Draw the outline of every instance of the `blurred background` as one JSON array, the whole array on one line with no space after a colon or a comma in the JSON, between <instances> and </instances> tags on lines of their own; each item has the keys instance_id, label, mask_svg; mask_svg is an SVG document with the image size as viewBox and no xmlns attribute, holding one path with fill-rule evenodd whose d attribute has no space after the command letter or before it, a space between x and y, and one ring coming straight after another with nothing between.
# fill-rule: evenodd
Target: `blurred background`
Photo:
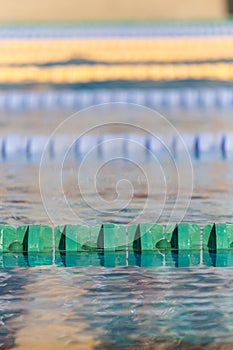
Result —
<instances>
[{"instance_id":1,"label":"blurred background","mask_svg":"<svg viewBox=\"0 0 233 350\"><path fill-rule=\"evenodd\" d=\"M170 0L121 0L117 1L111 0L89 0L85 1L77 0L69 0L69 2L62 0L50 0L49 2L44 0L38 2L27 0L16 1L14 0L5 1L1 0L0 3L1 7L0 20L5 21L78 21L83 20L87 21L94 20L137 20L186 19L222 19L228 17L233 10L232 5L232 0L191 0L187 1L183 0L178 1Z\"/></svg>"},{"instance_id":2,"label":"blurred background","mask_svg":"<svg viewBox=\"0 0 233 350\"><path fill-rule=\"evenodd\" d=\"M66 152L72 134L73 145L70 150L77 164L93 145L100 149L94 160L98 163L99 155L109 151L108 147L101 146L102 141L112 137L112 133L121 134L122 138L118 140L119 146L112 148L117 149L122 157L133 149L132 142L125 141L127 134L142 145L145 167L154 167L154 163L145 158L145 149L163 158L164 144L178 160L187 174L180 140L177 135L181 135L194 163L198 161L195 190L198 194L205 193L206 206L202 206L201 219L205 220L205 214L221 212L223 204L226 218L232 216L232 204L222 198L227 195L224 189L231 187L227 158L233 157L233 23L231 17L233 9L233 0L178 0L117 0L71 1L56 0L34 2L27 0L1 2L0 21L0 155L2 172L8 174L3 183L3 202L8 203L4 208L5 222L29 222L34 219L40 223L48 219L41 203L38 184L31 181L32 176L37 178L40 159L48 138L58 125L74 113L88 107L116 102L126 103L124 109L118 109L112 105L104 111L97 108L85 114L75 126L71 124L56 134L56 139L50 142L49 155L50 159L57 159ZM145 127L153 134L159 133L163 143L158 144L151 136L144 133L138 137L139 130L128 130L116 127L98 128L85 139L75 139L93 124L94 116L100 125L104 120L135 123L144 120ZM137 113L132 112L132 105L145 106L157 111L176 127L178 134L162 123L158 124L153 117L148 118L139 107ZM22 180L16 195L25 200L25 191L33 193L32 206L21 203L20 207L10 198L15 195L15 178ZM98 222L98 213L90 214L90 208L82 201L77 206L78 211L84 210L86 217ZM151 221L160 194L164 192L161 186L153 186L158 192L146 220ZM67 164L67 187L74 199L79 198L79 193L74 195L70 172L71 166ZM200 220L200 215L192 214L199 211L199 202L192 201L193 209L186 220ZM102 193L107 196L113 193L112 188L106 190L104 180ZM122 165L120 173L130 174L129 166ZM64 207L61 203L59 219L64 223ZM47 181L50 190L54 173L47 172L50 177ZM207 194L209 185L214 192L211 202ZM165 172L174 180L173 172L165 165ZM86 193L97 199L87 183ZM213 165L224 173L220 175L211 169ZM137 198L138 202L147 195L141 192ZM48 198L56 198L58 192L48 194ZM17 215L9 215L9 206ZM176 187L171 179L171 191ZM132 170L132 176L137 179L136 172ZM124 212L124 221L128 216L128 212ZM112 214L104 219L112 220ZM116 173L110 169L107 174ZM208 163L213 158L216 163ZM192 180L188 174L185 178ZM85 172L84 179L89 177ZM180 220L179 214L175 219Z\"/></svg>"},{"instance_id":3,"label":"blurred background","mask_svg":"<svg viewBox=\"0 0 233 350\"><path fill-rule=\"evenodd\" d=\"M36 3L28 0L13 1L1 3L0 22L0 107L3 111L38 110L45 108L64 108L72 111L98 103L119 101L136 103L159 109L170 107L215 107L232 105L233 53L233 27L231 19L233 8L233 0L182 1L120 0L116 2L108 0L84 1L70 0L68 4L62 0L51 2L41 1Z\"/></svg>"},{"instance_id":4,"label":"blurred background","mask_svg":"<svg viewBox=\"0 0 233 350\"><path fill-rule=\"evenodd\" d=\"M125 224L142 222L163 223L184 221L203 225L210 222L232 222L233 212L233 23L233 0L39 0L0 0L0 223L15 226L34 224L62 225L79 222L92 225L107 223ZM109 259L107 254L68 255L57 252L46 260L41 254L12 253L0 255L2 297L0 301L1 309L0 348L45 349L89 349L233 349L232 273L206 266L232 266L232 253L215 256L212 251L199 260L200 255L164 253L137 256ZM150 266L189 266L198 264L198 269L191 270L143 270ZM74 113L95 105L102 106L80 113L74 124L68 118ZM132 265L130 269L104 270L103 266L119 266ZM78 266L77 270L73 268L55 271L56 266ZM53 264L51 268L27 269L36 266ZM5 243L5 236L1 227L1 250ZM131 128L126 128L123 123L131 123ZM159 118L155 111L161 113L165 118ZM47 157L40 159L45 149ZM55 137L47 139L56 130ZM134 270L135 264L143 268ZM140 122L142 128L134 128ZM110 104L118 101L125 104ZM56 129L59 124L66 127ZM205 265L203 272L197 271ZM36 237L32 244L37 245Z\"/></svg>"}]
</instances>

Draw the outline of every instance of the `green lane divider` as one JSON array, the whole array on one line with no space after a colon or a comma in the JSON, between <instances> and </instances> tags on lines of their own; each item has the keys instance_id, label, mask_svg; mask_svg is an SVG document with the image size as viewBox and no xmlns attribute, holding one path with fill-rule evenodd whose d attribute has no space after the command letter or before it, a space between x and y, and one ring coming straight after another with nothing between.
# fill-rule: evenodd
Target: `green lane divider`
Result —
<instances>
[{"instance_id":1,"label":"green lane divider","mask_svg":"<svg viewBox=\"0 0 233 350\"><path fill-rule=\"evenodd\" d=\"M27 226L22 226L18 227L17 232L18 237L21 242L22 242L23 246L23 251L32 252L51 252L53 249L52 238L53 232L52 227L45 225L31 225Z\"/></svg>"},{"instance_id":2,"label":"green lane divider","mask_svg":"<svg viewBox=\"0 0 233 350\"><path fill-rule=\"evenodd\" d=\"M200 249L200 226L196 224L183 223L179 223L179 224L165 226L165 236L167 241L170 242L172 248L174 249L181 250Z\"/></svg>"},{"instance_id":3,"label":"green lane divider","mask_svg":"<svg viewBox=\"0 0 233 350\"><path fill-rule=\"evenodd\" d=\"M40 252L52 252L53 248L52 240L53 232L52 227L45 225L28 225L20 226L16 229L15 227L8 225L0 225L0 252L35 252L33 253Z\"/></svg>"},{"instance_id":4,"label":"green lane divider","mask_svg":"<svg viewBox=\"0 0 233 350\"><path fill-rule=\"evenodd\" d=\"M90 247L97 248L95 242L91 243L90 229L88 226L80 225L65 225L61 226L57 226L55 229L55 250L58 251L63 251L76 252L81 250L86 246L91 249L92 248Z\"/></svg>"},{"instance_id":5,"label":"green lane divider","mask_svg":"<svg viewBox=\"0 0 233 350\"><path fill-rule=\"evenodd\" d=\"M9 252L16 253L24 252L31 253L68 252L84 252L89 253L93 251L112 252L128 251L130 253L156 253L170 254L174 251L184 252L182 251L201 250L201 245L200 241L201 233L200 226L196 224L182 223L167 225L145 223L130 225L128 226L108 223L91 227L83 225L68 225L58 226L54 229L46 225L24 225L17 228L10 225L0 225L0 252L5 253ZM220 223L208 224L203 227L202 234L202 247L204 251L217 252L221 250L233 250L233 224Z\"/></svg>"},{"instance_id":6,"label":"green lane divider","mask_svg":"<svg viewBox=\"0 0 233 350\"><path fill-rule=\"evenodd\" d=\"M69 225L59 226L55 228L55 247L56 251L66 251L70 252L85 251L89 251L99 249L114 251L121 250L126 250L126 227L123 225L107 224L103 224L92 227L80 225Z\"/></svg>"},{"instance_id":7,"label":"green lane divider","mask_svg":"<svg viewBox=\"0 0 233 350\"><path fill-rule=\"evenodd\" d=\"M156 248L160 250L172 249L181 250L200 249L200 226L196 224L180 223L178 224L168 225L164 227L159 224L141 224L129 226L128 231L128 235L129 249L140 251L154 251Z\"/></svg>"},{"instance_id":8,"label":"green lane divider","mask_svg":"<svg viewBox=\"0 0 233 350\"><path fill-rule=\"evenodd\" d=\"M138 251L138 252L151 251L155 250L157 243L163 239L163 226L159 224L135 224L128 227L128 244L129 250ZM171 246L168 247L171 248Z\"/></svg>"},{"instance_id":9,"label":"green lane divider","mask_svg":"<svg viewBox=\"0 0 233 350\"><path fill-rule=\"evenodd\" d=\"M206 225L203 229L203 247L206 251L206 249L213 251L217 251L220 249L232 249L233 247L233 224L219 223L215 223L217 224L210 224Z\"/></svg>"},{"instance_id":10,"label":"green lane divider","mask_svg":"<svg viewBox=\"0 0 233 350\"><path fill-rule=\"evenodd\" d=\"M199 266L199 265L224 267L233 266L233 224L223 223L206 224L201 231L199 224L182 223L167 225L143 223L126 226L115 224L104 224L91 227L83 225L64 225L53 228L46 225L24 225L17 228L10 225L0 225L0 268L7 268L19 266L24 267L46 265L87 267L88 266L103 266L107 267L126 266L138 266L146 268L163 266L180 267Z\"/></svg>"},{"instance_id":11,"label":"green lane divider","mask_svg":"<svg viewBox=\"0 0 233 350\"><path fill-rule=\"evenodd\" d=\"M18 241L17 243L16 229L15 227L8 225L0 225L0 252L8 252L12 250L12 249L16 251L17 251ZM21 248L21 243L20 246Z\"/></svg>"}]
</instances>

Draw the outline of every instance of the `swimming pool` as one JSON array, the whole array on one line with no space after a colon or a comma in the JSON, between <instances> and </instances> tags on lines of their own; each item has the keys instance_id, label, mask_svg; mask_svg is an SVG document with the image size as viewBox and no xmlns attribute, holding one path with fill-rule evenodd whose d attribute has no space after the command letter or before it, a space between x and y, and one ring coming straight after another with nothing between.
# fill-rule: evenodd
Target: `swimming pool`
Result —
<instances>
[{"instance_id":1,"label":"swimming pool","mask_svg":"<svg viewBox=\"0 0 233 350\"><path fill-rule=\"evenodd\" d=\"M168 259L161 257L164 266L153 267L149 256L140 256L141 262L133 254L127 263L124 256L104 257L94 253L81 255L48 257L1 255L1 340L2 348L17 346L24 348L51 347L78 349L106 349L110 348L129 349L145 348L152 349L231 349L233 316L231 304L232 288L232 267L213 267L213 260L204 256L201 261L197 252L197 257L180 256L179 265L175 257ZM114 213L95 210L99 200L88 179L89 172L82 174L85 198L75 196L73 187L76 172L83 158L70 158L64 164L64 188L70 204L80 218L92 225L105 222L126 223L135 217L140 219L140 214L145 205L145 199L147 192L147 184L141 172L129 162L120 160L107 164L98 175L97 182L98 190L105 199L111 200L117 182L123 177L128 179L134 187L134 196L125 210L120 210L116 205ZM232 222L232 203L231 199L232 177L232 160L206 155L200 159L192 158L194 174L194 188L189 206L184 217L184 221L202 224L209 222ZM1 222L15 225L39 223L51 224L41 201L38 174L39 163L37 158L29 160L14 158L1 163ZM150 179L150 205L146 208L143 218L144 222L152 222L160 205L163 184L153 175ZM160 159L165 172L170 171L169 194L160 221L165 223L176 198L176 191L171 192L177 186L171 165L166 159ZM14 131L14 121L19 133L30 126L31 114L21 116L14 112L9 119L5 119L4 128ZM51 185L51 194L56 211L56 224L68 223L69 217L64 217L64 209ZM154 160L141 155L141 164L145 173L154 172ZM176 128L180 122L183 129L193 115L183 111L178 116ZM195 115L195 127L199 130L206 127L207 120L202 120L202 113L197 111ZM215 110L216 116L211 115L211 120L218 120L226 131L229 124L227 115L220 117ZM105 162L105 154L91 160L94 168ZM56 124L60 113L52 112L50 118L52 127ZM183 211L182 199L173 219L178 220ZM122 200L128 200L130 188L121 189ZM182 159L177 159L183 173L187 171ZM187 201L185 187L181 186L185 206ZM167 111L166 115L171 121L173 113ZM231 252L226 260L231 264ZM91 200L92 208L85 200ZM56 158L52 162L56 164Z\"/></svg>"},{"instance_id":2,"label":"swimming pool","mask_svg":"<svg viewBox=\"0 0 233 350\"><path fill-rule=\"evenodd\" d=\"M96 76L93 67L101 58L98 51L94 60L66 61L62 55L59 62L42 62L44 56L28 55L27 41L23 59L29 58L38 68L30 83L24 82L25 62L21 62L19 68L21 80L18 84L13 66L9 68L7 75L1 74L0 111L0 166L1 224L20 225L38 224L57 225L80 222L90 225L109 223L125 224L147 222L185 222L203 225L214 222L232 222L233 163L232 120L233 93L231 80L210 81L205 79L163 80L144 80L144 72L140 81L132 81L133 71L130 66L129 80L119 81L122 72L118 71L116 80L109 78L108 66L113 56L107 56L104 69L106 81L92 81ZM232 291L233 262L231 250L212 253L200 250L191 252L161 252L157 254L126 252L109 253L97 252L36 254L23 252L0 254L0 348L47 349L168 349L205 349L226 350L233 349L233 322ZM172 37L176 40L182 37L219 37L227 43L232 39L233 27L231 22L193 25L105 25L89 27L81 26L2 26L0 36L12 54L15 49L14 39L29 40L30 51L34 40L54 40L68 39L68 48L72 39L103 38L126 38L145 37L155 39ZM69 65L89 65L85 72L91 76L90 81L69 83ZM160 135L168 154L147 144L142 136L146 132ZM49 157L41 160L48 138L56 130L58 137L49 149ZM47 84L43 80L44 74L58 64L60 83L55 84L56 74L46 76ZM74 124L69 119L77 110L99 104L95 109L84 110ZM227 57L223 57L224 69L231 70L231 44ZM163 78L176 72L176 62L168 69L164 67ZM140 104L150 108L156 108L165 119L157 118L152 110L140 108ZM174 142L173 135L185 140L187 149ZM189 51L185 63L188 72L193 53ZM86 138L76 147L75 141L83 132ZM125 50L119 60L125 60ZM126 43L119 40L120 47ZM139 60L144 60L145 51ZM154 60L161 63L155 54Z\"/></svg>"}]
</instances>

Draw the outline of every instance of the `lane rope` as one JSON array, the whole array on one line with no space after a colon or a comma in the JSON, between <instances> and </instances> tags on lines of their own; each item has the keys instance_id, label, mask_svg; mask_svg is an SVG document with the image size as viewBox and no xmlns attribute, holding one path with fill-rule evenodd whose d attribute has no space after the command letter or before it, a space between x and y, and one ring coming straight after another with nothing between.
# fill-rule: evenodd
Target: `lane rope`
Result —
<instances>
[{"instance_id":1,"label":"lane rope","mask_svg":"<svg viewBox=\"0 0 233 350\"><path fill-rule=\"evenodd\" d=\"M74 157L84 157L91 149L95 148L97 153L102 156L107 155L113 151L109 145L114 139L114 144L117 148L117 152L123 156L134 152L141 146L142 155L147 153L166 155L167 149L171 150L173 156L178 156L184 152L184 144L192 157L199 158L205 155L211 155L224 158L233 156L233 133L228 132L215 134L206 132L201 133L181 133L178 138L176 135L164 134L153 135L149 134L113 134L97 135L91 134L71 137L77 141L70 146L71 138L69 135L58 135L50 139L49 136L43 135L26 136L20 135L8 135L0 137L0 159L3 161L19 155L23 156L30 160L32 156L41 156L48 142L49 143L50 157L51 159L57 156L60 157L65 155L67 151Z\"/></svg>"},{"instance_id":2,"label":"lane rope","mask_svg":"<svg viewBox=\"0 0 233 350\"><path fill-rule=\"evenodd\" d=\"M22 110L62 108L83 108L98 104L116 102L120 102L138 104L157 109L160 108L184 108L188 109L201 108L233 108L233 87L220 88L205 88L153 89L93 89L72 90L66 89L62 90L34 91L10 90L0 91L0 110L11 110L18 111Z\"/></svg>"}]
</instances>

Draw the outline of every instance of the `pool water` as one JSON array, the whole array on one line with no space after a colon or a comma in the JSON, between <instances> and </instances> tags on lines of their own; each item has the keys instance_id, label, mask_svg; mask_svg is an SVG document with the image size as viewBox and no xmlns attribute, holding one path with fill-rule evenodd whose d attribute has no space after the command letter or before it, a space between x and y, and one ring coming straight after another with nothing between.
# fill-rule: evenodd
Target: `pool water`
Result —
<instances>
[{"instance_id":1,"label":"pool water","mask_svg":"<svg viewBox=\"0 0 233 350\"><path fill-rule=\"evenodd\" d=\"M37 349L168 349L203 349L226 350L233 349L233 308L232 304L233 282L233 267L214 267L222 264L196 251L196 256L185 263L184 257L177 263L176 256L164 262L163 266L154 266L146 256L134 257L110 257L111 262L98 255L42 257L0 256L0 286L0 348ZM134 222L167 222L177 198L177 175L174 168L166 158L161 158L160 163L167 177L166 189L167 195L164 205L164 182L158 166L154 159L140 154L131 159L140 161L140 166L135 166L130 160L118 159L112 162L104 154L91 157L90 164L96 169L101 168L96 174L96 188L92 182L92 168L83 167L80 183L85 196L81 196L80 190L76 185L78 171L82 164L82 159L67 158L63 165L63 186L65 197L78 219L92 225L103 222L129 223ZM39 183L39 159L26 160L17 158L1 163L1 207L1 222L15 225L39 223L50 224L63 224L70 221L69 212L65 212L60 194L53 185L51 169L56 166L56 159L47 164L49 187L47 191L51 207L44 208L41 198ZM194 187L192 193L186 183L180 183L181 196L172 219L203 224L209 222L232 222L233 162L229 159L207 155L200 159L192 159ZM194 112L180 111L174 117L174 111L166 111L166 117L175 124L178 131L202 130L217 131L229 131L230 110L226 113L199 111ZM32 112L23 115L15 113L2 119L3 134L12 133L50 133L54 128L69 113L52 111L46 125L45 111L36 119L31 120ZM187 167L182 158L175 160L182 174L187 177ZM232 262L230 253L224 261ZM210 116L203 118L206 112ZM12 259L18 263L12 264Z\"/></svg>"},{"instance_id":2,"label":"pool water","mask_svg":"<svg viewBox=\"0 0 233 350\"><path fill-rule=\"evenodd\" d=\"M55 347L59 349L108 349L113 348L122 349L232 349L233 336L232 279L232 268L218 268L194 267L177 269L166 267L155 268L125 267L108 268L102 267L85 267L59 268L55 267L46 267L3 269L0 274L1 282L1 348L7 348L11 347L37 349L42 347L48 349Z\"/></svg>"}]
</instances>

